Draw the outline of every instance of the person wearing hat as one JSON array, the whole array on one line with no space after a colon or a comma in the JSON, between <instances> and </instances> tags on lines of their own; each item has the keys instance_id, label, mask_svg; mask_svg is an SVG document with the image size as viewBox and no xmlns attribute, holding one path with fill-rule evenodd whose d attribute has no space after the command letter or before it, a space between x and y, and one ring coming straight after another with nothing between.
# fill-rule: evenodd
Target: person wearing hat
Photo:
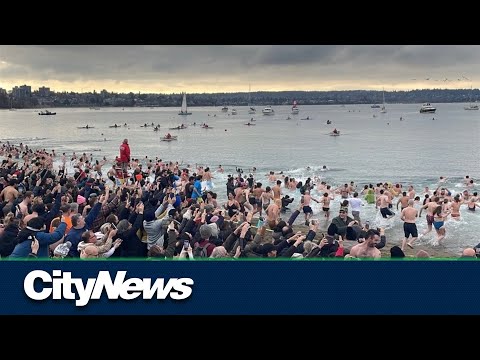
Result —
<instances>
[{"instance_id":1,"label":"person wearing hat","mask_svg":"<svg viewBox=\"0 0 480 360\"><path fill-rule=\"evenodd\" d=\"M206 224L204 224L200 226L199 231L201 239L195 244L195 248L199 247L202 248L206 247L207 257L210 257L215 247L215 244L209 242L210 238L212 235L212 228Z\"/></svg>"},{"instance_id":2,"label":"person wearing hat","mask_svg":"<svg viewBox=\"0 0 480 360\"><path fill-rule=\"evenodd\" d=\"M8 258L24 258L28 257L31 250L31 245L34 240L37 239L39 243L39 248L37 253L37 257L42 258L49 258L49 245L59 241L64 236L67 224L62 220L54 232L50 233L45 232L46 227L44 219L41 217L36 217L29 220L26 227L20 231L17 237L17 244Z\"/></svg>"},{"instance_id":3,"label":"person wearing hat","mask_svg":"<svg viewBox=\"0 0 480 360\"><path fill-rule=\"evenodd\" d=\"M339 214L338 216L333 218L332 221L327 230L328 235L340 235L343 237L341 238L346 238L347 227L350 222L354 221L354 219L348 216L347 210L343 208L339 208Z\"/></svg>"}]
</instances>

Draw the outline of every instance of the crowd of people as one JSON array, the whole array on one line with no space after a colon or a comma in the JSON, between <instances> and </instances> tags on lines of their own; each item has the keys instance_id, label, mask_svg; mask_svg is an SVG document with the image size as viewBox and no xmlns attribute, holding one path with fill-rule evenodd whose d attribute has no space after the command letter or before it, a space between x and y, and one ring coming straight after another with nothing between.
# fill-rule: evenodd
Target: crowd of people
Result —
<instances>
[{"instance_id":1,"label":"crowd of people","mask_svg":"<svg viewBox=\"0 0 480 360\"><path fill-rule=\"evenodd\" d=\"M48 258L57 259L83 259L132 258L154 260L166 259L241 258L286 258L297 259L320 258L355 259L385 257L380 250L387 245L385 228L370 227L370 223L361 218L362 205L369 204L376 207L385 220L394 216L397 209L404 224L404 239L399 246L390 247L390 257L405 257L406 250L415 248L417 239L435 230L437 243L441 243L446 237L445 222L448 218L459 220L462 206L473 213L479 206L474 180L465 176L465 190L455 195L440 183L436 190L423 189L421 198L410 184L405 190L401 184L381 183L367 184L361 189L352 181L336 188L318 178L308 179L303 183L282 173L271 172L265 176L258 175L255 168L247 177L241 168L229 176L226 184L227 200L218 199L211 185L213 174L208 166L183 166L177 162L165 162L158 158L132 159L128 139L124 139L110 169L104 174L102 168L108 162L106 158L94 161L91 154L58 155L54 152L3 142L0 153L4 159L0 168L0 255L2 259ZM426 213L427 230L419 235L416 225L422 214ZM463 250L462 258L477 258L479 246ZM300 199L297 207L292 205L293 200L283 189L296 190ZM332 217L331 204L338 197L341 203L338 213ZM312 201L322 206L317 218L313 217ZM74 173L70 173L66 165L68 158L74 165ZM427 258L429 254L422 249L414 257ZM302 227L294 225L303 212ZM221 164L216 171L224 172Z\"/></svg>"}]
</instances>

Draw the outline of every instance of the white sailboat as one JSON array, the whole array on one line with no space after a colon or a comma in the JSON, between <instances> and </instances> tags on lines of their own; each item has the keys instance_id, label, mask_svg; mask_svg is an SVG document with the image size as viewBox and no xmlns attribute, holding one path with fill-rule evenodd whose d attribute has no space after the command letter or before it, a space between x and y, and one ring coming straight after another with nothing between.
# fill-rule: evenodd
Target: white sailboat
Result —
<instances>
[{"instance_id":1,"label":"white sailboat","mask_svg":"<svg viewBox=\"0 0 480 360\"><path fill-rule=\"evenodd\" d=\"M251 101L251 88L249 84L248 104L249 107L248 114L255 114L256 112L256 111L255 107L252 106Z\"/></svg>"},{"instance_id":2,"label":"white sailboat","mask_svg":"<svg viewBox=\"0 0 480 360\"><path fill-rule=\"evenodd\" d=\"M291 113L294 114L299 114L299 109L297 103L297 102L298 101L294 100L291 110Z\"/></svg>"},{"instance_id":3,"label":"white sailboat","mask_svg":"<svg viewBox=\"0 0 480 360\"><path fill-rule=\"evenodd\" d=\"M189 112L188 111L188 110L186 98L186 93L183 93L183 96L181 110L178 114L179 115L190 115L193 113Z\"/></svg>"},{"instance_id":4,"label":"white sailboat","mask_svg":"<svg viewBox=\"0 0 480 360\"><path fill-rule=\"evenodd\" d=\"M473 104L472 101L472 97L471 97L469 106L465 106L464 109L465 110L479 110L479 106L477 104ZM471 86L471 91L473 94L473 89Z\"/></svg>"},{"instance_id":5,"label":"white sailboat","mask_svg":"<svg viewBox=\"0 0 480 360\"><path fill-rule=\"evenodd\" d=\"M382 90L383 102L381 109L380 113L381 111L381 113L385 113L387 112L385 104L384 89Z\"/></svg>"}]
</instances>

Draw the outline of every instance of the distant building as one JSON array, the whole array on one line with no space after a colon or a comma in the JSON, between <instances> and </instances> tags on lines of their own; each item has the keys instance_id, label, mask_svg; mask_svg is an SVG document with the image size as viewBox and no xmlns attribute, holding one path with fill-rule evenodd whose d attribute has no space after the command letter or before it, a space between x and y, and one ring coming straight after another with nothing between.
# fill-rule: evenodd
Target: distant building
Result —
<instances>
[{"instance_id":1,"label":"distant building","mask_svg":"<svg viewBox=\"0 0 480 360\"><path fill-rule=\"evenodd\" d=\"M2 88L0 88L0 95L7 95L7 90Z\"/></svg>"},{"instance_id":2,"label":"distant building","mask_svg":"<svg viewBox=\"0 0 480 360\"><path fill-rule=\"evenodd\" d=\"M50 88L46 87L40 87L38 91L38 95L41 97L49 97L51 94Z\"/></svg>"},{"instance_id":3,"label":"distant building","mask_svg":"<svg viewBox=\"0 0 480 360\"><path fill-rule=\"evenodd\" d=\"M24 85L19 87L15 87L12 89L12 93L13 97L21 99L22 98L27 98L31 97L31 86Z\"/></svg>"}]
</instances>

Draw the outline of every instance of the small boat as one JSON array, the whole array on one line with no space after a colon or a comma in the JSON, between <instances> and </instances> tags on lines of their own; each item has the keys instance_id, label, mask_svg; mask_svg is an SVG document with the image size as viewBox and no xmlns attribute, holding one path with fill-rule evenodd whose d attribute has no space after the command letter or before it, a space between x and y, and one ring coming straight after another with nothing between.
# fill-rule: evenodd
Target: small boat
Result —
<instances>
[{"instance_id":1,"label":"small boat","mask_svg":"<svg viewBox=\"0 0 480 360\"><path fill-rule=\"evenodd\" d=\"M233 115L237 115L237 110L236 109L232 109L231 115L232 114Z\"/></svg>"},{"instance_id":2,"label":"small boat","mask_svg":"<svg viewBox=\"0 0 480 360\"><path fill-rule=\"evenodd\" d=\"M170 128L168 129L170 130L178 130L185 129L188 127L183 124L176 127Z\"/></svg>"},{"instance_id":3,"label":"small boat","mask_svg":"<svg viewBox=\"0 0 480 360\"><path fill-rule=\"evenodd\" d=\"M206 125L202 125L202 128L207 129L211 129L214 127L204 124Z\"/></svg>"},{"instance_id":4,"label":"small boat","mask_svg":"<svg viewBox=\"0 0 480 360\"><path fill-rule=\"evenodd\" d=\"M326 124L330 124L333 123L329 120L327 120Z\"/></svg>"},{"instance_id":5,"label":"small boat","mask_svg":"<svg viewBox=\"0 0 480 360\"><path fill-rule=\"evenodd\" d=\"M160 140L163 141L170 141L177 140L177 136L170 136L166 135Z\"/></svg>"},{"instance_id":6,"label":"small boat","mask_svg":"<svg viewBox=\"0 0 480 360\"><path fill-rule=\"evenodd\" d=\"M228 108L229 109L227 106L223 106L221 109L222 112L228 112Z\"/></svg>"},{"instance_id":7,"label":"small boat","mask_svg":"<svg viewBox=\"0 0 480 360\"><path fill-rule=\"evenodd\" d=\"M112 125L108 127L110 128L118 128L122 126L120 125L114 124L116 125Z\"/></svg>"},{"instance_id":8,"label":"small boat","mask_svg":"<svg viewBox=\"0 0 480 360\"><path fill-rule=\"evenodd\" d=\"M181 110L178 114L179 115L190 115L193 113L189 112L188 111L187 103L186 98L186 93L183 93L183 97L182 101Z\"/></svg>"},{"instance_id":9,"label":"small boat","mask_svg":"<svg viewBox=\"0 0 480 360\"><path fill-rule=\"evenodd\" d=\"M80 129L92 129L95 127L91 126L85 125L87 126L79 127L76 128Z\"/></svg>"},{"instance_id":10,"label":"small boat","mask_svg":"<svg viewBox=\"0 0 480 360\"><path fill-rule=\"evenodd\" d=\"M266 115L274 115L275 113L272 107L268 106L269 107L265 107L262 111L263 114Z\"/></svg>"},{"instance_id":11,"label":"small boat","mask_svg":"<svg viewBox=\"0 0 480 360\"><path fill-rule=\"evenodd\" d=\"M420 109L420 113L435 113L436 109L437 108L433 107L430 103L424 103Z\"/></svg>"},{"instance_id":12,"label":"small boat","mask_svg":"<svg viewBox=\"0 0 480 360\"><path fill-rule=\"evenodd\" d=\"M308 115L307 118L300 119L303 120L312 120Z\"/></svg>"},{"instance_id":13,"label":"small boat","mask_svg":"<svg viewBox=\"0 0 480 360\"><path fill-rule=\"evenodd\" d=\"M370 106L372 107L370 108L380 108L380 105L376 104L374 104Z\"/></svg>"},{"instance_id":14,"label":"small boat","mask_svg":"<svg viewBox=\"0 0 480 360\"><path fill-rule=\"evenodd\" d=\"M51 112L48 110L44 110L46 111L42 111L37 114L39 115L56 115L56 112Z\"/></svg>"},{"instance_id":15,"label":"small boat","mask_svg":"<svg viewBox=\"0 0 480 360\"><path fill-rule=\"evenodd\" d=\"M291 110L291 113L295 115L298 114L299 114L299 109L297 103L297 102L298 101L294 100Z\"/></svg>"},{"instance_id":16,"label":"small boat","mask_svg":"<svg viewBox=\"0 0 480 360\"><path fill-rule=\"evenodd\" d=\"M254 126L257 124L252 123L248 122L250 123L245 123L244 125L250 126Z\"/></svg>"},{"instance_id":17,"label":"small boat","mask_svg":"<svg viewBox=\"0 0 480 360\"><path fill-rule=\"evenodd\" d=\"M335 129L333 131L328 134L331 136L340 136L340 131L339 131Z\"/></svg>"}]
</instances>

